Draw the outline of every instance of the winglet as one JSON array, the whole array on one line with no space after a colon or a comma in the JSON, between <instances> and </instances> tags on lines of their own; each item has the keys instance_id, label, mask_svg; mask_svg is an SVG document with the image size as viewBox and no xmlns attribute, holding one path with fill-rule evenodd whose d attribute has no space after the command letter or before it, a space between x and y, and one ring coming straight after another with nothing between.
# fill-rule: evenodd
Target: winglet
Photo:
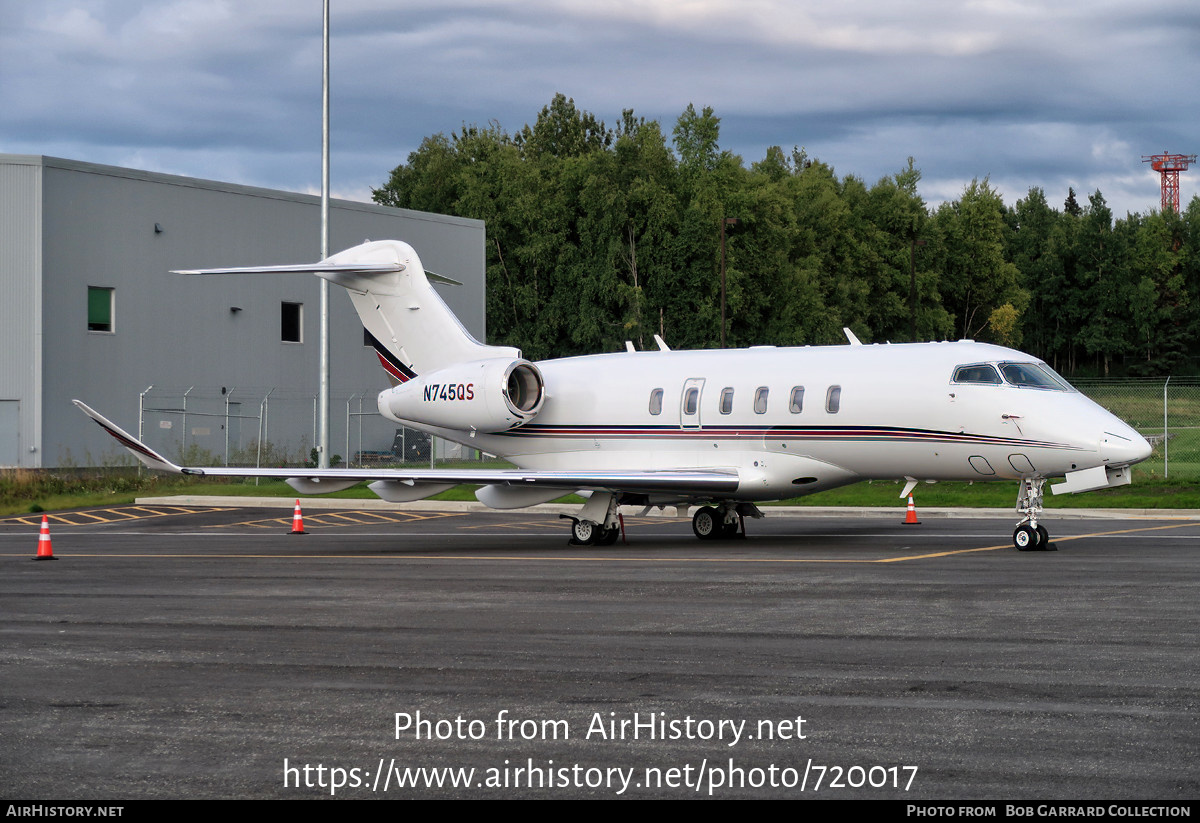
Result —
<instances>
[{"instance_id":1,"label":"winglet","mask_svg":"<svg viewBox=\"0 0 1200 823\"><path fill-rule=\"evenodd\" d=\"M72 402L119 442L144 464L150 468L179 474L184 473L183 469L148 447L76 398Z\"/></svg>"},{"instance_id":2,"label":"winglet","mask_svg":"<svg viewBox=\"0 0 1200 823\"><path fill-rule=\"evenodd\" d=\"M849 327L844 327L843 331L848 340L850 346L859 346L863 345L860 340Z\"/></svg>"}]
</instances>

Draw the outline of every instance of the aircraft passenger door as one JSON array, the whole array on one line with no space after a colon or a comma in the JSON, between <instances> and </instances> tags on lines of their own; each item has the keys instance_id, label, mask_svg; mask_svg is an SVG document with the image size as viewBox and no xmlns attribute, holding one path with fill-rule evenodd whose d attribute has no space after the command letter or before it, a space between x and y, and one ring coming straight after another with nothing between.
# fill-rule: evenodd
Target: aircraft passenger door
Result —
<instances>
[{"instance_id":1,"label":"aircraft passenger door","mask_svg":"<svg viewBox=\"0 0 1200 823\"><path fill-rule=\"evenodd\" d=\"M701 427L700 408L702 391L705 380L704 378L692 378L685 381L681 395L680 408L680 428L697 428Z\"/></svg>"}]
</instances>

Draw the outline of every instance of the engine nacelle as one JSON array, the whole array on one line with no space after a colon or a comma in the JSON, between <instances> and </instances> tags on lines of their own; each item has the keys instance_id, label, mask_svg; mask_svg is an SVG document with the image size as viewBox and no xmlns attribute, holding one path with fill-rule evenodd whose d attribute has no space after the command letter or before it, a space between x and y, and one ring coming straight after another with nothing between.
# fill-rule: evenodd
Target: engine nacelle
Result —
<instances>
[{"instance_id":1,"label":"engine nacelle","mask_svg":"<svg viewBox=\"0 0 1200 823\"><path fill-rule=\"evenodd\" d=\"M517 427L531 420L541 408L545 395L542 377L535 364L525 360L501 358L462 363L416 377L378 395L379 413L398 422L410 421L438 427L485 432L501 432Z\"/></svg>"}]
</instances>

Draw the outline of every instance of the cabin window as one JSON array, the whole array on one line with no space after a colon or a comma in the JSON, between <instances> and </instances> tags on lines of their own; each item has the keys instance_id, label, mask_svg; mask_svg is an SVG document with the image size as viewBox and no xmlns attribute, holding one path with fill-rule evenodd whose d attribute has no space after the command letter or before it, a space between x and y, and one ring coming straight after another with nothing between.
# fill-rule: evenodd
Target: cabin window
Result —
<instances>
[{"instance_id":1,"label":"cabin window","mask_svg":"<svg viewBox=\"0 0 1200 823\"><path fill-rule=\"evenodd\" d=\"M826 411L831 414L837 413L840 409L841 385L835 385L829 387L827 391L826 404Z\"/></svg>"},{"instance_id":2,"label":"cabin window","mask_svg":"<svg viewBox=\"0 0 1200 823\"><path fill-rule=\"evenodd\" d=\"M302 333L303 303L282 302L281 307L281 342L287 342L302 343Z\"/></svg>"},{"instance_id":3,"label":"cabin window","mask_svg":"<svg viewBox=\"0 0 1200 823\"><path fill-rule=\"evenodd\" d=\"M720 405L719 409L721 414L729 415L732 411L734 391L733 387L727 387L722 390L720 398Z\"/></svg>"},{"instance_id":4,"label":"cabin window","mask_svg":"<svg viewBox=\"0 0 1200 823\"><path fill-rule=\"evenodd\" d=\"M651 415L657 415L661 414L664 391L661 387L652 390L649 402L649 411Z\"/></svg>"},{"instance_id":5,"label":"cabin window","mask_svg":"<svg viewBox=\"0 0 1200 823\"><path fill-rule=\"evenodd\" d=\"M114 289L110 288L88 286L88 331L113 332Z\"/></svg>"},{"instance_id":6,"label":"cabin window","mask_svg":"<svg viewBox=\"0 0 1200 823\"><path fill-rule=\"evenodd\" d=\"M757 414L763 414L767 411L767 406L769 391L769 387L760 387L755 391L754 406L754 412Z\"/></svg>"},{"instance_id":7,"label":"cabin window","mask_svg":"<svg viewBox=\"0 0 1200 823\"><path fill-rule=\"evenodd\" d=\"M691 388L686 391L684 402L684 414L689 416L697 414L699 390L698 388Z\"/></svg>"},{"instance_id":8,"label":"cabin window","mask_svg":"<svg viewBox=\"0 0 1200 823\"><path fill-rule=\"evenodd\" d=\"M953 382L958 383L968 383L998 385L1002 383L1000 376L992 364L974 364L957 367L954 373Z\"/></svg>"},{"instance_id":9,"label":"cabin window","mask_svg":"<svg viewBox=\"0 0 1200 823\"><path fill-rule=\"evenodd\" d=\"M798 414L802 412L803 408L804 392L804 386L797 386L792 388L789 404L789 411L794 414Z\"/></svg>"}]
</instances>

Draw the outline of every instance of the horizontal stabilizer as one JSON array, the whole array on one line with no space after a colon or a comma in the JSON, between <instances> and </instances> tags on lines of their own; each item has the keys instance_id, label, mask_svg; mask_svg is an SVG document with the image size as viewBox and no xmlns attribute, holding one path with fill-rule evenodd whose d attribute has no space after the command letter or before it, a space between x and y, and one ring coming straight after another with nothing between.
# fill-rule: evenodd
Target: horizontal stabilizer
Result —
<instances>
[{"instance_id":1,"label":"horizontal stabilizer","mask_svg":"<svg viewBox=\"0 0 1200 823\"><path fill-rule=\"evenodd\" d=\"M175 274L194 275L242 274L318 274L322 273L355 274L399 272L404 270L404 265L398 262L335 264L323 263L206 269L172 270Z\"/></svg>"},{"instance_id":2,"label":"horizontal stabilizer","mask_svg":"<svg viewBox=\"0 0 1200 823\"><path fill-rule=\"evenodd\" d=\"M193 275L254 274L362 274L397 273L405 270L404 264L397 262L369 263L335 263L322 262L310 264L280 265L206 269L172 270L174 274ZM460 286L464 284L460 281L426 270L424 275L430 280L444 284Z\"/></svg>"}]
</instances>

